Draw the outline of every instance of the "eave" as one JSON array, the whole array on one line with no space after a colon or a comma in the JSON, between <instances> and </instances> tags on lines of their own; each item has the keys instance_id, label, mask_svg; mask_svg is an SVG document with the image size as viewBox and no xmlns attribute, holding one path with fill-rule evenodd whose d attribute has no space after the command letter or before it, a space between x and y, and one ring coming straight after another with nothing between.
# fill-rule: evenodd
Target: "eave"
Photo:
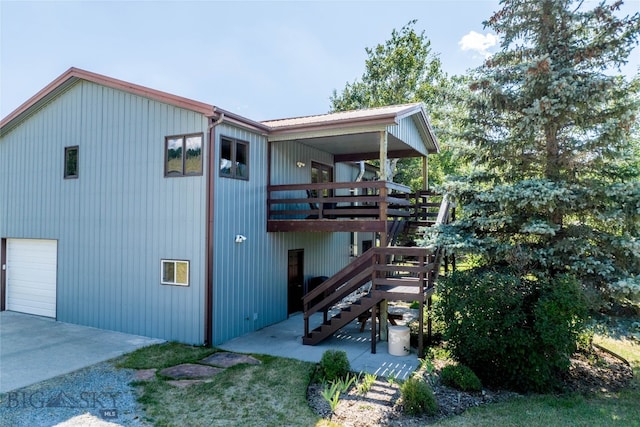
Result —
<instances>
[{"instance_id":1,"label":"eave","mask_svg":"<svg viewBox=\"0 0 640 427\"><path fill-rule=\"evenodd\" d=\"M346 161L374 159L379 157L380 132L386 132L389 139L389 157L416 157L439 152L438 142L428 120L422 103L414 103L342 112L338 112L321 115L266 121L262 123L270 128L268 138L269 142L290 141L297 141L334 154L336 161ZM421 137L422 144L412 146L394 135L394 128L409 119Z\"/></svg>"},{"instance_id":2,"label":"eave","mask_svg":"<svg viewBox=\"0 0 640 427\"><path fill-rule=\"evenodd\" d=\"M17 125L51 100L71 87L79 81L83 80L143 97L199 113L209 118L217 119L223 114L225 122L260 132L266 134L269 128L264 125L206 103L175 95L88 71L72 67L50 83L0 121L0 133L4 134Z\"/></svg>"}]
</instances>

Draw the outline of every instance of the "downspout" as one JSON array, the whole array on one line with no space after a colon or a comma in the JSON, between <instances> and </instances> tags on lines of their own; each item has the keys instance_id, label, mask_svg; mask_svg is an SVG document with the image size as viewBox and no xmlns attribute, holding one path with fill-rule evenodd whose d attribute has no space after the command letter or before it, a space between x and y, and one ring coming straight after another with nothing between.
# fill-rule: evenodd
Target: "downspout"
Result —
<instances>
[{"instance_id":1,"label":"downspout","mask_svg":"<svg viewBox=\"0 0 640 427\"><path fill-rule=\"evenodd\" d=\"M205 261L205 293L204 298L205 302L204 313L204 346L212 346L213 338L213 285L214 249L213 228L214 230L214 199L213 194L214 188L215 166L215 127L222 123L224 119L224 113L220 113L218 120L212 121L216 113L216 109L214 106L211 118L212 120L208 127L209 137L209 146L207 160L206 210L206 218Z\"/></svg>"},{"instance_id":2,"label":"downspout","mask_svg":"<svg viewBox=\"0 0 640 427\"><path fill-rule=\"evenodd\" d=\"M359 163L360 165L360 170L355 182L359 182L362 181L365 171L365 163L362 159Z\"/></svg>"}]
</instances>

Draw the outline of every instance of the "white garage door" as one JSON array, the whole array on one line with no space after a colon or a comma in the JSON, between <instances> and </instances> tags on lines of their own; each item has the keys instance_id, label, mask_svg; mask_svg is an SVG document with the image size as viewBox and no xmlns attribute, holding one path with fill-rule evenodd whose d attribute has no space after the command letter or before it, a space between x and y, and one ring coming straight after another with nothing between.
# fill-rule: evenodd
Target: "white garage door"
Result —
<instances>
[{"instance_id":1,"label":"white garage door","mask_svg":"<svg viewBox=\"0 0 640 427\"><path fill-rule=\"evenodd\" d=\"M56 318L56 288L57 266L57 241L53 240L19 239L7 239L6 278L6 309L14 311Z\"/></svg>"}]
</instances>

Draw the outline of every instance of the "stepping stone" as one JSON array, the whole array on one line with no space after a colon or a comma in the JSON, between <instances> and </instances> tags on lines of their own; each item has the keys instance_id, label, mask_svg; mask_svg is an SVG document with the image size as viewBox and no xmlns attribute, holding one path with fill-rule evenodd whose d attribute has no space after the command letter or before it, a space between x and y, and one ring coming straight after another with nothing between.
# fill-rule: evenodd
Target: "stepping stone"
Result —
<instances>
[{"instance_id":1,"label":"stepping stone","mask_svg":"<svg viewBox=\"0 0 640 427\"><path fill-rule=\"evenodd\" d=\"M226 368L239 364L243 364L257 365L262 363L253 357L245 355L233 353L225 352L219 352L211 355L206 358L201 360L200 363Z\"/></svg>"},{"instance_id":2,"label":"stepping stone","mask_svg":"<svg viewBox=\"0 0 640 427\"><path fill-rule=\"evenodd\" d=\"M202 378L209 378L223 371L223 369L197 364L183 364L167 368L160 371L160 375L175 379Z\"/></svg>"},{"instance_id":3,"label":"stepping stone","mask_svg":"<svg viewBox=\"0 0 640 427\"><path fill-rule=\"evenodd\" d=\"M146 381L154 379L157 369L153 368L151 369L144 369L136 370L135 375L135 379L138 380Z\"/></svg>"}]
</instances>

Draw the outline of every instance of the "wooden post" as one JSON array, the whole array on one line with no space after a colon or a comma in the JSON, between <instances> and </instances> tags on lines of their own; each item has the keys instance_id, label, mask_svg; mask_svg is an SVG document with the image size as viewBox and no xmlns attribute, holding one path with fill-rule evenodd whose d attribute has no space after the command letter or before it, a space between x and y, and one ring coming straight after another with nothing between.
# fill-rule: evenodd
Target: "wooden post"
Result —
<instances>
[{"instance_id":1,"label":"wooden post","mask_svg":"<svg viewBox=\"0 0 640 427\"><path fill-rule=\"evenodd\" d=\"M308 337L309 335L309 318L306 316L304 316L304 337ZM305 305L305 314L307 309L307 308Z\"/></svg>"},{"instance_id":2,"label":"wooden post","mask_svg":"<svg viewBox=\"0 0 640 427\"><path fill-rule=\"evenodd\" d=\"M387 133L386 130L380 132L380 141L379 145L380 159L380 171L379 173L380 177L380 181L387 181L389 176L388 165L387 151L388 145Z\"/></svg>"},{"instance_id":3,"label":"wooden post","mask_svg":"<svg viewBox=\"0 0 640 427\"><path fill-rule=\"evenodd\" d=\"M432 341L432 298L430 294L427 303L427 310L428 314L427 321L427 338L429 343L433 342ZM434 279L435 271L431 270L431 271L427 272L428 276L428 289L434 288ZM436 255L428 257L429 263L435 263L436 259Z\"/></svg>"},{"instance_id":4,"label":"wooden post","mask_svg":"<svg viewBox=\"0 0 640 427\"><path fill-rule=\"evenodd\" d=\"M428 179L428 156L424 156L422 159L422 170L423 184L422 189L424 190L428 190L429 186Z\"/></svg>"},{"instance_id":5,"label":"wooden post","mask_svg":"<svg viewBox=\"0 0 640 427\"><path fill-rule=\"evenodd\" d=\"M449 257L448 252L447 250L443 248L444 254L443 258L444 262L444 272L445 276L446 276L449 270Z\"/></svg>"},{"instance_id":6,"label":"wooden post","mask_svg":"<svg viewBox=\"0 0 640 427\"><path fill-rule=\"evenodd\" d=\"M377 304L374 304L371 309L371 353L376 355L376 339L377 341L376 332L376 308ZM375 252L372 258L373 266L372 282L371 293L373 295L375 291L375 280L377 276L375 269L375 265L379 256L379 252Z\"/></svg>"},{"instance_id":7,"label":"wooden post","mask_svg":"<svg viewBox=\"0 0 640 427\"><path fill-rule=\"evenodd\" d=\"M420 272L418 276L419 278L419 290L420 294L419 305L419 315L418 338L418 357L420 358L424 357L424 335L423 331L424 325L424 318L423 320L424 312L424 283L425 275L424 268L426 264L426 260L424 255L420 255L418 259L419 259Z\"/></svg>"},{"instance_id":8,"label":"wooden post","mask_svg":"<svg viewBox=\"0 0 640 427\"><path fill-rule=\"evenodd\" d=\"M428 342L431 343L432 341L432 296L429 296L427 303L427 310L428 314L427 321L427 334Z\"/></svg>"},{"instance_id":9,"label":"wooden post","mask_svg":"<svg viewBox=\"0 0 640 427\"><path fill-rule=\"evenodd\" d=\"M379 204L380 214L380 220L385 226L385 231L380 236L380 246L383 248L388 245L388 218L387 214L388 204L387 200L388 194L388 189L384 187L380 189L380 200ZM388 136L386 130L380 132L380 181L385 182L388 180L389 176L387 151L388 147ZM379 333L381 341L387 341L388 337L388 303L386 299L380 303L380 318ZM384 253L379 260L380 263L387 263L386 255ZM375 315L372 311L372 322Z\"/></svg>"},{"instance_id":10,"label":"wooden post","mask_svg":"<svg viewBox=\"0 0 640 427\"><path fill-rule=\"evenodd\" d=\"M384 224L384 230L380 234L380 247L386 247L388 244L388 231L389 233L388 224L388 217L387 213L388 205L387 199L388 195L388 190L385 186L379 189L379 208L380 216L379 218L381 223Z\"/></svg>"},{"instance_id":11,"label":"wooden post","mask_svg":"<svg viewBox=\"0 0 640 427\"><path fill-rule=\"evenodd\" d=\"M380 306L380 327L379 325L380 331L380 341L388 341L388 302L385 298L385 300L381 301Z\"/></svg>"},{"instance_id":12,"label":"wooden post","mask_svg":"<svg viewBox=\"0 0 640 427\"><path fill-rule=\"evenodd\" d=\"M455 272L456 270L456 260L455 253L452 253L451 258L452 256L452 271ZM455 217L456 209L454 206L451 211L451 216L450 221L453 222L455 221Z\"/></svg>"}]
</instances>

